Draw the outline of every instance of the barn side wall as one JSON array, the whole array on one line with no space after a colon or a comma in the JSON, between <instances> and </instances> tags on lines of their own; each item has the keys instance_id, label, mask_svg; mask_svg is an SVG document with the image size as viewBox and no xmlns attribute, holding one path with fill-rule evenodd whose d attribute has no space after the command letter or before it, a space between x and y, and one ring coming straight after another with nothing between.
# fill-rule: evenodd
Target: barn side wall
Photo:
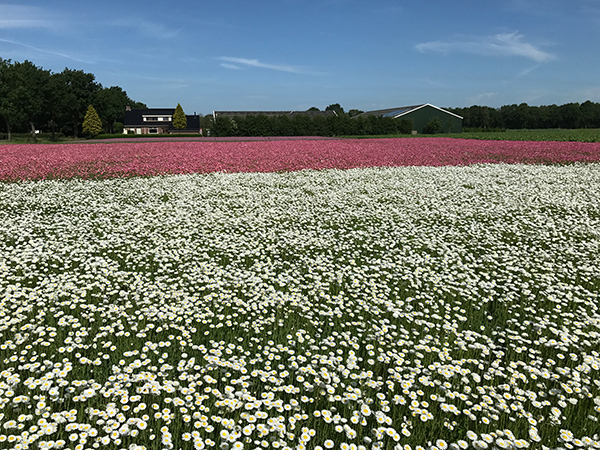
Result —
<instances>
[{"instance_id":1,"label":"barn side wall","mask_svg":"<svg viewBox=\"0 0 600 450\"><path fill-rule=\"evenodd\" d=\"M438 117L442 124L444 133L462 133L462 119L430 106L426 106L398 117L399 120L404 119L412 119L414 124L414 128L419 134L423 133L424 126L434 117Z\"/></svg>"}]
</instances>

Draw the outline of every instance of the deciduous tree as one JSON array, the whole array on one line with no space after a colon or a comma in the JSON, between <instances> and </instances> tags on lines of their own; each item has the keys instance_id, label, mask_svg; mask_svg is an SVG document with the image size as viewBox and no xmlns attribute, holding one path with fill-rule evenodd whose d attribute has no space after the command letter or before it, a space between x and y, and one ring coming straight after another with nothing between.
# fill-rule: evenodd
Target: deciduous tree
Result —
<instances>
[{"instance_id":1,"label":"deciduous tree","mask_svg":"<svg viewBox=\"0 0 600 450\"><path fill-rule=\"evenodd\" d=\"M98 91L95 96L95 103L97 112L105 126L108 133L114 133L113 125L117 122L123 122L126 106L131 104L131 101L124 90L118 86L113 86L109 88L104 88Z\"/></svg>"},{"instance_id":2,"label":"deciduous tree","mask_svg":"<svg viewBox=\"0 0 600 450\"><path fill-rule=\"evenodd\" d=\"M325 111L329 111L330 110L334 111L337 115L342 115L344 114L344 110L342 106L338 103L334 104L332 104L326 107Z\"/></svg>"},{"instance_id":3,"label":"deciduous tree","mask_svg":"<svg viewBox=\"0 0 600 450\"><path fill-rule=\"evenodd\" d=\"M29 61L12 63L2 60L0 64L0 113L4 118L9 136L12 125L19 125L30 130L35 139L36 125L45 122L44 116L47 109L48 87L50 76L50 71L44 70Z\"/></svg>"},{"instance_id":4,"label":"deciduous tree","mask_svg":"<svg viewBox=\"0 0 600 450\"><path fill-rule=\"evenodd\" d=\"M83 118L86 113L87 106L93 102L95 94L102 88L101 84L97 83L93 74L66 68L63 72L55 75L58 81L57 86L59 92L57 108L60 116L59 123L72 126L73 136L76 137Z\"/></svg>"}]
</instances>

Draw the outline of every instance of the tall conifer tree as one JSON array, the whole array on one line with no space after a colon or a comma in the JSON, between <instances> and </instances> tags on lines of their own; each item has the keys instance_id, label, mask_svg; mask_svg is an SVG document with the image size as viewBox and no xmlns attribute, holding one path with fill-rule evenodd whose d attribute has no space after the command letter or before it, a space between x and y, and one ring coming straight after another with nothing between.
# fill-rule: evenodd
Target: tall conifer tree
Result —
<instances>
[{"instance_id":1,"label":"tall conifer tree","mask_svg":"<svg viewBox=\"0 0 600 450\"><path fill-rule=\"evenodd\" d=\"M93 136L91 137L98 135L102 130L102 122L94 107L90 104L88 107L83 123L83 132L88 135Z\"/></svg>"},{"instance_id":2,"label":"tall conifer tree","mask_svg":"<svg viewBox=\"0 0 600 450\"><path fill-rule=\"evenodd\" d=\"M173 115L173 126L177 129L183 129L187 128L187 121L186 116L180 104L178 102L178 104Z\"/></svg>"}]
</instances>

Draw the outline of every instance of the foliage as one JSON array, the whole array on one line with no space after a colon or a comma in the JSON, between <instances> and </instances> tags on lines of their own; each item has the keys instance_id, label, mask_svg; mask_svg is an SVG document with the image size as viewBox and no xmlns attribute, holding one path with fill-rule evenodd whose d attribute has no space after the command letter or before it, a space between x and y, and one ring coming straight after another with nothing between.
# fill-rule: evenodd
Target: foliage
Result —
<instances>
[{"instance_id":1,"label":"foliage","mask_svg":"<svg viewBox=\"0 0 600 450\"><path fill-rule=\"evenodd\" d=\"M22 131L29 130L34 138L36 131L36 124L47 119L46 113L48 106L48 82L51 72L40 69L28 61L12 63L10 61L0 60L0 114L4 119L4 123L9 136L13 128Z\"/></svg>"},{"instance_id":2,"label":"foliage","mask_svg":"<svg viewBox=\"0 0 600 450\"><path fill-rule=\"evenodd\" d=\"M187 128L187 119L182 107L179 103L178 103L174 113L173 116L173 127L177 129L183 129Z\"/></svg>"},{"instance_id":3,"label":"foliage","mask_svg":"<svg viewBox=\"0 0 600 450\"><path fill-rule=\"evenodd\" d=\"M87 110L88 105L94 102L95 95L100 91L101 85L95 81L95 75L78 70L65 69L60 73L56 75L57 84L56 84L58 96L57 101L58 108L56 122L63 122L63 128L66 133L69 129L75 138L78 135L81 124Z\"/></svg>"},{"instance_id":4,"label":"foliage","mask_svg":"<svg viewBox=\"0 0 600 450\"><path fill-rule=\"evenodd\" d=\"M93 106L89 104L83 123L83 133L92 137L93 137L99 134L102 130L102 123L100 118Z\"/></svg>"},{"instance_id":5,"label":"foliage","mask_svg":"<svg viewBox=\"0 0 600 450\"><path fill-rule=\"evenodd\" d=\"M131 106L131 102L128 98L126 93L119 86L113 86L109 88L102 89L96 94L95 103L100 116L104 118L105 130L108 133L118 133L122 132L122 124L124 117L124 112L127 106ZM115 127L118 122L121 122L121 128L119 132Z\"/></svg>"},{"instance_id":6,"label":"foliage","mask_svg":"<svg viewBox=\"0 0 600 450\"><path fill-rule=\"evenodd\" d=\"M334 103L336 104L332 104L326 107L325 111L333 111L338 115L342 115L344 114L344 110L342 106L338 103Z\"/></svg>"},{"instance_id":7,"label":"foliage","mask_svg":"<svg viewBox=\"0 0 600 450\"><path fill-rule=\"evenodd\" d=\"M497 108L476 105L466 108L448 108L448 110L463 117L463 128L494 128L527 129L576 128L600 128L600 103L594 103L589 100L583 103L568 103L560 106L554 105L530 106L526 103L507 105Z\"/></svg>"},{"instance_id":8,"label":"foliage","mask_svg":"<svg viewBox=\"0 0 600 450\"><path fill-rule=\"evenodd\" d=\"M426 124L423 129L423 133L426 134L434 134L441 133L443 129L442 121L437 117L432 117Z\"/></svg>"},{"instance_id":9,"label":"foliage","mask_svg":"<svg viewBox=\"0 0 600 450\"><path fill-rule=\"evenodd\" d=\"M76 137L82 129L82 124L88 105L92 104L97 105L97 111L107 131L112 132L114 122L123 121L124 111L127 104L144 107L145 105L132 101L119 86L104 88L95 79L93 74L66 68L61 73L52 73L39 67L28 61L14 62L0 58L0 132L5 131L9 140L13 132L21 133L29 131L35 137L37 130L48 128L54 132L58 131Z\"/></svg>"},{"instance_id":10,"label":"foliage","mask_svg":"<svg viewBox=\"0 0 600 450\"><path fill-rule=\"evenodd\" d=\"M412 129L412 120L396 120L389 118L373 116L361 117L352 117L346 114L323 117L298 114L291 117L285 116L268 116L259 114L238 117L234 119L226 117L219 117L215 120L211 117L204 118L210 122L204 124L204 128L209 129L211 136L223 137L228 136L336 136L384 135L410 133Z\"/></svg>"},{"instance_id":11,"label":"foliage","mask_svg":"<svg viewBox=\"0 0 600 450\"><path fill-rule=\"evenodd\" d=\"M348 111L348 115L351 117L357 116L358 115L364 113L364 111L357 109L352 109Z\"/></svg>"}]
</instances>

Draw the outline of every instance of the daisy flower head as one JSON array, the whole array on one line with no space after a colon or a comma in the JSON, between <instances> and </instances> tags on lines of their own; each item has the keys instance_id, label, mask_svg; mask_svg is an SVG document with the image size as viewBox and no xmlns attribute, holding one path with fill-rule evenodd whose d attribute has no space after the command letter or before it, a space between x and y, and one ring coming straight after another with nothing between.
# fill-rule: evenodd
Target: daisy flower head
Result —
<instances>
[{"instance_id":1,"label":"daisy flower head","mask_svg":"<svg viewBox=\"0 0 600 450\"><path fill-rule=\"evenodd\" d=\"M445 440L441 439L438 439L436 442L436 447L441 450L446 450L448 447L448 445Z\"/></svg>"},{"instance_id":2,"label":"daisy flower head","mask_svg":"<svg viewBox=\"0 0 600 450\"><path fill-rule=\"evenodd\" d=\"M363 404L361 407L361 413L366 417L370 416L372 412L370 408L367 404Z\"/></svg>"}]
</instances>

